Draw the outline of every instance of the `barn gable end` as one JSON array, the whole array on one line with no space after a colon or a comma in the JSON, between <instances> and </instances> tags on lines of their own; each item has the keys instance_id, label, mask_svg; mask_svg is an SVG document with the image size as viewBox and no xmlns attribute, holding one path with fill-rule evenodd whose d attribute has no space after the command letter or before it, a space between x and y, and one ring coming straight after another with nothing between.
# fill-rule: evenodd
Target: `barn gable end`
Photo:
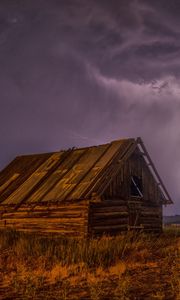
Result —
<instances>
[{"instance_id":1,"label":"barn gable end","mask_svg":"<svg viewBox=\"0 0 180 300\"><path fill-rule=\"evenodd\" d=\"M144 156L145 154L138 146L138 142L136 147L127 159L124 160L122 165L119 169L119 172L113 178L101 196L101 203L91 203L90 216L90 220L91 224L90 228L92 235L101 234L104 232L112 234L125 230L134 229L142 229L146 231L155 231L160 232L162 229L162 204L165 204L171 201L168 195L160 189L160 185L149 166L151 162L147 162ZM137 178L137 186L135 181Z\"/></svg>"}]
</instances>

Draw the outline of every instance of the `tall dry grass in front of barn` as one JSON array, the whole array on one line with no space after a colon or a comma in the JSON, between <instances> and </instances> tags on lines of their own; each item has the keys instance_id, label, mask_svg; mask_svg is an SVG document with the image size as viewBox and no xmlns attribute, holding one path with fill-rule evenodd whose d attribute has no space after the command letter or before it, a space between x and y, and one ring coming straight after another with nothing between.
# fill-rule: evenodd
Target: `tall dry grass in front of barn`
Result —
<instances>
[{"instance_id":1,"label":"tall dry grass in front of barn","mask_svg":"<svg viewBox=\"0 0 180 300\"><path fill-rule=\"evenodd\" d=\"M109 237L105 236L97 239L83 240L50 237L41 237L37 235L21 233L14 231L4 231L0 232L0 300L4 293L16 299L100 299L136 299L176 299L180 296L179 291L179 262L180 232L176 230L167 231L160 236L148 235L130 232L114 237Z\"/></svg>"}]
</instances>

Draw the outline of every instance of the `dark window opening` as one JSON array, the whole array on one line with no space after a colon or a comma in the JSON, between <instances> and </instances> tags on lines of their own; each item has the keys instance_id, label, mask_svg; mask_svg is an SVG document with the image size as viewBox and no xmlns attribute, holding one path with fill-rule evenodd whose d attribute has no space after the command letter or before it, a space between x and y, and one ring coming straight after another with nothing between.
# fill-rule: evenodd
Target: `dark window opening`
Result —
<instances>
[{"instance_id":1,"label":"dark window opening","mask_svg":"<svg viewBox=\"0 0 180 300\"><path fill-rule=\"evenodd\" d=\"M135 176L131 176L131 183L130 190L131 196L143 197L142 179L141 177Z\"/></svg>"}]
</instances>

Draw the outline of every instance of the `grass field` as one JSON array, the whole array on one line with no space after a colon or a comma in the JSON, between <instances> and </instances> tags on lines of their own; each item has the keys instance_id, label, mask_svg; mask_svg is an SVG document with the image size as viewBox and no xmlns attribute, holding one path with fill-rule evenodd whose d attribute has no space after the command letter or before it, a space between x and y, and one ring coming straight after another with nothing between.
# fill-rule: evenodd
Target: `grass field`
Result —
<instances>
[{"instance_id":1,"label":"grass field","mask_svg":"<svg viewBox=\"0 0 180 300\"><path fill-rule=\"evenodd\" d=\"M13 231L0 232L0 299L60 299L64 300L89 299L98 300L109 299L113 300L120 299L124 300L133 299L161 299L168 300L175 299L180 300L180 294L179 290L180 282L180 248L180 231L174 229L170 230L166 229L160 236L146 235L142 233L135 233L129 232L124 235L120 235L115 237L109 237L105 236L99 239L93 239L88 241L80 240L50 237L46 238Z\"/></svg>"}]
</instances>

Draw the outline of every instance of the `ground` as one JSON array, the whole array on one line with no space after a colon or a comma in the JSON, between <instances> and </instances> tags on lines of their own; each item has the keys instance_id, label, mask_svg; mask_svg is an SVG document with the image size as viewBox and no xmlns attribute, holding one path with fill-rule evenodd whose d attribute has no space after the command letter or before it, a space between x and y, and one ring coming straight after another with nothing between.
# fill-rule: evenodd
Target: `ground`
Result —
<instances>
[{"instance_id":1,"label":"ground","mask_svg":"<svg viewBox=\"0 0 180 300\"><path fill-rule=\"evenodd\" d=\"M180 282L180 241L180 233L177 229L169 230L158 236L153 234L145 235L142 233L128 233L114 237L104 237L87 241L52 237L45 238L13 231L0 233L0 299L42 299L83 300L87 299L98 300L135 299L139 300L150 299L161 299L168 300L175 299L180 300L180 294L179 290Z\"/></svg>"}]
</instances>

